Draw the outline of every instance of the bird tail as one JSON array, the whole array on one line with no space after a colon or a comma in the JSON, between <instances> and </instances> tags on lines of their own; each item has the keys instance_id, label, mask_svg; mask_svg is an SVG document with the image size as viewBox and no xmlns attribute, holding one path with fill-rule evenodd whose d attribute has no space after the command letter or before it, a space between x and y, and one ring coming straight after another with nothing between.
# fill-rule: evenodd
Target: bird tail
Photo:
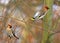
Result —
<instances>
[{"instance_id":1,"label":"bird tail","mask_svg":"<svg viewBox=\"0 0 60 43\"><path fill-rule=\"evenodd\" d=\"M18 39L20 39L14 34L16 33L12 32L14 37Z\"/></svg>"},{"instance_id":2,"label":"bird tail","mask_svg":"<svg viewBox=\"0 0 60 43\"><path fill-rule=\"evenodd\" d=\"M13 35L14 37L18 39L19 39L14 33Z\"/></svg>"}]
</instances>

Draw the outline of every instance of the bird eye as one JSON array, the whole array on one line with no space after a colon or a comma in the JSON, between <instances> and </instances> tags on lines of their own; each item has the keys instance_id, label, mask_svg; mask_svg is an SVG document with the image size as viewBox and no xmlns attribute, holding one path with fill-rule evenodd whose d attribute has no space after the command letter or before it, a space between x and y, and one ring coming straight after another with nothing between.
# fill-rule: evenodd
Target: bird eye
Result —
<instances>
[{"instance_id":1,"label":"bird eye","mask_svg":"<svg viewBox=\"0 0 60 43\"><path fill-rule=\"evenodd\" d=\"M9 27L12 28L12 26Z\"/></svg>"}]
</instances>

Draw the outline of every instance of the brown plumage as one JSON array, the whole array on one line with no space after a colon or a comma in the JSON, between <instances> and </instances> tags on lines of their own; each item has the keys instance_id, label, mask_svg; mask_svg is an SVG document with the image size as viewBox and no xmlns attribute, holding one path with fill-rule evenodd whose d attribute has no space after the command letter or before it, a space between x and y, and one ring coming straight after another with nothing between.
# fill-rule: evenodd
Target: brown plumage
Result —
<instances>
[{"instance_id":1,"label":"brown plumage","mask_svg":"<svg viewBox=\"0 0 60 43\"><path fill-rule=\"evenodd\" d=\"M47 14L49 7L48 6L43 6L41 9L41 10L35 12L34 16L30 19L34 21L35 20L43 19L42 18Z\"/></svg>"},{"instance_id":2,"label":"brown plumage","mask_svg":"<svg viewBox=\"0 0 60 43\"><path fill-rule=\"evenodd\" d=\"M8 24L6 31L7 31L7 35L11 38L14 37L18 39L19 39L15 34L13 30L12 29L11 30L12 26L11 24Z\"/></svg>"}]
</instances>

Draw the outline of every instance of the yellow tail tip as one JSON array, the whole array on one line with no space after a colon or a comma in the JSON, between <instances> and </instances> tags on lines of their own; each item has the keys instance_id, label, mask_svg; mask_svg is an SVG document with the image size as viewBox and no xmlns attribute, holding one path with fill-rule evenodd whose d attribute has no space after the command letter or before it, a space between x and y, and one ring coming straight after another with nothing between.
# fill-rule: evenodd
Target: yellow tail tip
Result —
<instances>
[{"instance_id":1,"label":"yellow tail tip","mask_svg":"<svg viewBox=\"0 0 60 43\"><path fill-rule=\"evenodd\" d=\"M36 20L32 18L31 18L32 21Z\"/></svg>"}]
</instances>

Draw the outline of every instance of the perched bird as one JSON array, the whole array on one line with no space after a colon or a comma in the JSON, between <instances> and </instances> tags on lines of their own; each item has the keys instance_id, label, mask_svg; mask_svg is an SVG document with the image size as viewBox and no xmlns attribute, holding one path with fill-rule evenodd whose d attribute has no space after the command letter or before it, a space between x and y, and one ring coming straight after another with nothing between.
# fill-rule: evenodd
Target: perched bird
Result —
<instances>
[{"instance_id":1,"label":"perched bird","mask_svg":"<svg viewBox=\"0 0 60 43\"><path fill-rule=\"evenodd\" d=\"M7 31L7 35L11 38L14 37L18 39L19 39L15 34L13 30L10 28L12 28L11 24L8 24L6 31Z\"/></svg>"},{"instance_id":2,"label":"perched bird","mask_svg":"<svg viewBox=\"0 0 60 43\"><path fill-rule=\"evenodd\" d=\"M31 19L31 20L35 21L33 20L38 20L43 18L47 13L49 8L48 6L44 6L43 8L42 6L42 9L38 11L36 11L34 15Z\"/></svg>"}]
</instances>

